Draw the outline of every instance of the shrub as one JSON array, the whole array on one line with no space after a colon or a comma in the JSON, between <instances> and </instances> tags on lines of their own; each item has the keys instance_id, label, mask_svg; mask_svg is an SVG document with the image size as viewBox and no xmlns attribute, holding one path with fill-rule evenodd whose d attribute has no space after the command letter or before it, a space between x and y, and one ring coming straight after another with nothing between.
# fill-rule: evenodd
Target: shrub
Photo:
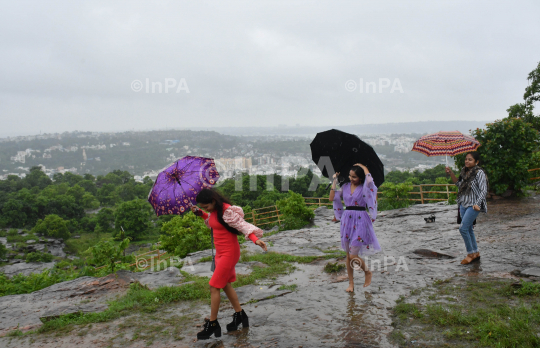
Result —
<instances>
[{"instance_id":1,"label":"shrub","mask_svg":"<svg viewBox=\"0 0 540 348\"><path fill-rule=\"evenodd\" d=\"M177 255L184 258L188 253L201 250L209 249L211 245L210 231L202 219L195 216L191 211L181 216L177 216L162 226L160 239L162 248L168 252Z\"/></svg>"},{"instance_id":2,"label":"shrub","mask_svg":"<svg viewBox=\"0 0 540 348\"><path fill-rule=\"evenodd\" d=\"M10 229L9 231L8 229L7 236L14 236L18 235L18 230L16 229Z\"/></svg>"},{"instance_id":3,"label":"shrub","mask_svg":"<svg viewBox=\"0 0 540 348\"><path fill-rule=\"evenodd\" d=\"M32 230L32 234L41 233L46 236L54 238L59 238L68 239L71 235L68 228L66 221L57 215L51 214L46 216L43 220L40 219Z\"/></svg>"},{"instance_id":4,"label":"shrub","mask_svg":"<svg viewBox=\"0 0 540 348\"><path fill-rule=\"evenodd\" d=\"M32 253L28 253L26 257L26 261L27 263L32 262L51 262L53 258L53 255L48 253L38 252L30 252Z\"/></svg>"},{"instance_id":5,"label":"shrub","mask_svg":"<svg viewBox=\"0 0 540 348\"><path fill-rule=\"evenodd\" d=\"M383 198L379 200L379 210L385 210L392 209L405 208L411 205L411 201L409 199L409 192L413 190L413 186L407 183L397 184L390 182L385 182L381 187L381 191Z\"/></svg>"},{"instance_id":6,"label":"shrub","mask_svg":"<svg viewBox=\"0 0 540 348\"><path fill-rule=\"evenodd\" d=\"M290 191L288 197L277 202L277 205L282 215L283 224L282 225L282 229L298 229L303 227L310 222L311 222L314 217L314 213L313 210L309 209L306 204L304 199L301 194Z\"/></svg>"},{"instance_id":7,"label":"shrub","mask_svg":"<svg viewBox=\"0 0 540 348\"><path fill-rule=\"evenodd\" d=\"M128 247L130 240L127 238L121 242L117 245L112 239L103 239L95 245L87 250L86 253L91 254L91 258L90 262L96 265L108 265L112 273L114 273L116 265L116 262L122 259L124 250Z\"/></svg>"}]
</instances>

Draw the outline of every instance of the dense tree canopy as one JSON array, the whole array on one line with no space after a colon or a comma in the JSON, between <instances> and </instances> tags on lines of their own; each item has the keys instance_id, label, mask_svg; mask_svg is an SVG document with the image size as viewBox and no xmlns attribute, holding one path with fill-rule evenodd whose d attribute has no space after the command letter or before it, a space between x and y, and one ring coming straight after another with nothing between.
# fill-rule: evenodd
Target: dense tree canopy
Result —
<instances>
[{"instance_id":1,"label":"dense tree canopy","mask_svg":"<svg viewBox=\"0 0 540 348\"><path fill-rule=\"evenodd\" d=\"M519 118L507 118L503 120L487 124L485 129L476 129L472 134L480 141L481 145L477 150L481 157L481 166L486 170L489 180L490 190L497 194L501 194L508 190L512 190L521 191L528 183L529 174L528 170L533 163L533 151L538 149L540 139L539 132L532 127L532 125ZM456 162L460 167L464 166L465 153L456 157Z\"/></svg>"},{"instance_id":2,"label":"dense tree canopy","mask_svg":"<svg viewBox=\"0 0 540 348\"><path fill-rule=\"evenodd\" d=\"M524 102L515 104L511 106L507 110L510 118L518 118L528 123L539 132L540 130L540 115L534 115L534 103L540 101L540 61L536 68L530 72L527 78L528 81L528 85L525 89L524 97Z\"/></svg>"}]
</instances>

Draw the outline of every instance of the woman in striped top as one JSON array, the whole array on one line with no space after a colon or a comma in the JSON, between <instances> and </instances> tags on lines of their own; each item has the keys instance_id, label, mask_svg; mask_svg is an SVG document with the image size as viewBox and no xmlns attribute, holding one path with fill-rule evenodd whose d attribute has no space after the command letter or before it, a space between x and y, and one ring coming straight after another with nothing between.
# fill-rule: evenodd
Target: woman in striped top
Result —
<instances>
[{"instance_id":1,"label":"woman in striped top","mask_svg":"<svg viewBox=\"0 0 540 348\"><path fill-rule=\"evenodd\" d=\"M487 213L487 205L486 198L488 190L488 179L483 169L478 166L480 158L478 152L470 152L466 154L465 162L465 166L461 171L458 179L450 168L446 166L446 172L451 175L452 180L458 187L458 191L457 202L459 206L459 210L462 220L459 230L464 240L467 251L467 257L460 264L468 264L472 261L480 258L480 254L478 250L476 239L473 228L473 224L480 212Z\"/></svg>"}]
</instances>

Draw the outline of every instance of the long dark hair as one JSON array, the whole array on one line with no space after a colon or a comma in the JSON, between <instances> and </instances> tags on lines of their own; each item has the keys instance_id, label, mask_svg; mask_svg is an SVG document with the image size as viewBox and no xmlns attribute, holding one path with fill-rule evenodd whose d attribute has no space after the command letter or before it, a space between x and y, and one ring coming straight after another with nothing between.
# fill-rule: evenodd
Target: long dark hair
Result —
<instances>
[{"instance_id":1,"label":"long dark hair","mask_svg":"<svg viewBox=\"0 0 540 348\"><path fill-rule=\"evenodd\" d=\"M365 174L363 169L359 166L352 166L350 169L350 171L354 171L357 176L360 180L360 183L363 184L365 180Z\"/></svg>"},{"instance_id":2,"label":"long dark hair","mask_svg":"<svg viewBox=\"0 0 540 348\"><path fill-rule=\"evenodd\" d=\"M223 219L223 207L224 203L232 205L229 199L220 194L219 192L213 189L202 189L196 197L196 203L209 204L215 202L215 209L217 217L218 222L225 227L228 231L237 235L243 235L238 230L228 225Z\"/></svg>"}]
</instances>

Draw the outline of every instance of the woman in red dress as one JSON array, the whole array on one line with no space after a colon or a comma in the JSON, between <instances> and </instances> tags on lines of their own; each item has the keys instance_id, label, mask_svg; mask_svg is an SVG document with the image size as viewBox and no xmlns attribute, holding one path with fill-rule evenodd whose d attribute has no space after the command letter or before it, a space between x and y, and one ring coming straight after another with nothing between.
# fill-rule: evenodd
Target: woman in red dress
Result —
<instances>
[{"instance_id":1,"label":"woman in red dress","mask_svg":"<svg viewBox=\"0 0 540 348\"><path fill-rule=\"evenodd\" d=\"M233 320L227 327L228 332L236 330L241 323L243 327L249 327L248 317L241 307L236 293L231 284L236 280L235 266L240 258L240 247L237 236L243 235L261 247L265 252L267 249L266 244L256 237L262 237L262 229L248 223L243 219L244 215L241 207L231 205L230 201L213 189L203 189L196 197L197 204L208 213L202 212L196 205L191 208L195 214L204 218L206 223L213 231L213 238L216 251L215 262L215 269L209 283L211 291L211 313L210 320L206 320L202 331L197 334L197 339L209 339L213 333L215 337L221 337L221 328L217 320L220 303L220 290L223 289L234 309Z\"/></svg>"}]
</instances>

